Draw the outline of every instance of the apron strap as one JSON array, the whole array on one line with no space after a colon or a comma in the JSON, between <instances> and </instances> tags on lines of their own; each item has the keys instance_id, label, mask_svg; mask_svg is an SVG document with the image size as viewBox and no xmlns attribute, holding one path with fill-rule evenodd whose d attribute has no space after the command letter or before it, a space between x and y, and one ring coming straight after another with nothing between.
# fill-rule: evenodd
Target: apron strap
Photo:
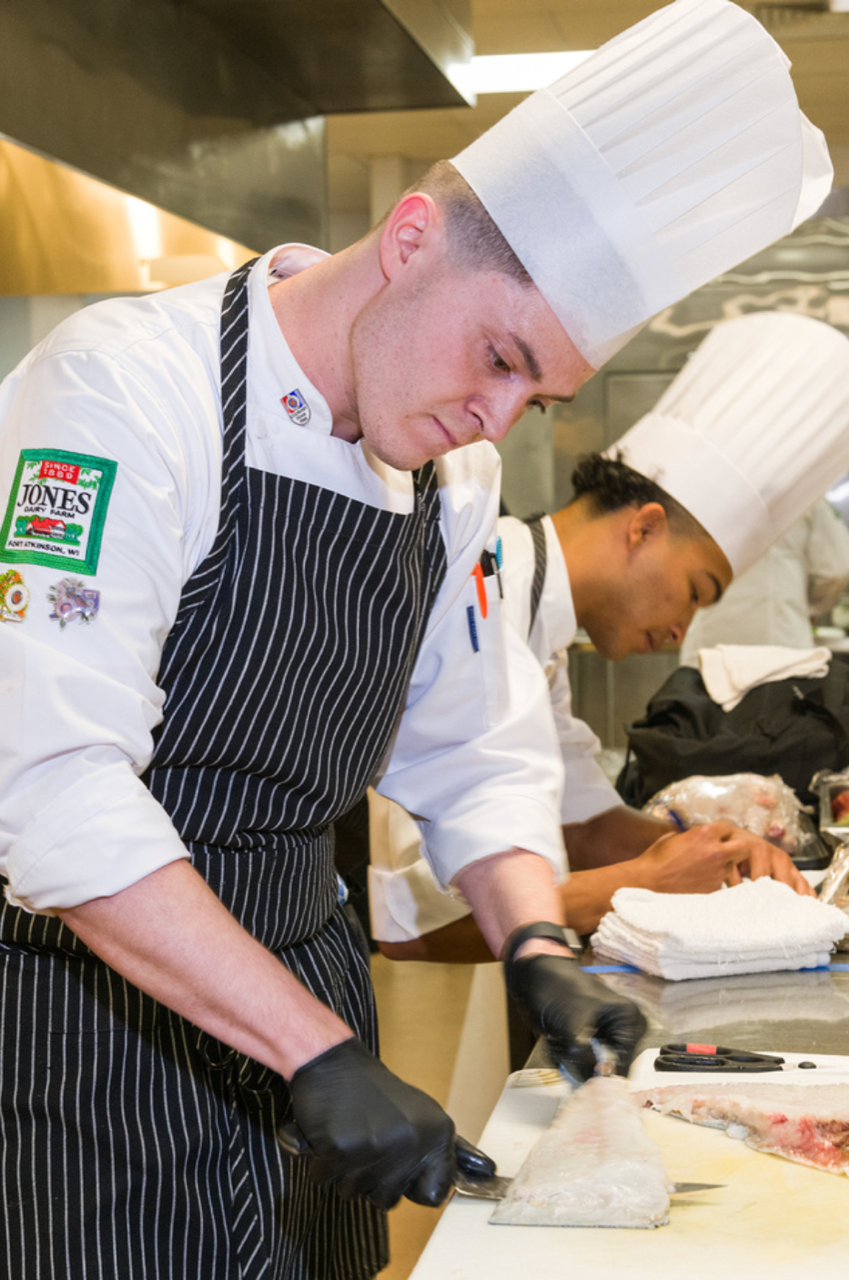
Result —
<instances>
[{"instance_id":1,"label":"apron strap","mask_svg":"<svg viewBox=\"0 0 849 1280\"><path fill-rule=\"evenodd\" d=\"M538 611L546 575L547 561L547 553L545 531L542 523L543 517L538 516L525 521L533 539L535 567L530 592L530 619L528 629L528 639L530 637Z\"/></svg>"}]
</instances>

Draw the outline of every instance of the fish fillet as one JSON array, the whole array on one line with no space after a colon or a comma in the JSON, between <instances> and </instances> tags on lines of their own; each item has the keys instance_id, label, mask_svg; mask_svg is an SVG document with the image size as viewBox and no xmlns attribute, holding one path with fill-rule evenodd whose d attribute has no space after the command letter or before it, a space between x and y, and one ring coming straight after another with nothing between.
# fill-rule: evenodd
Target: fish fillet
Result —
<instances>
[{"instance_id":1,"label":"fish fillet","mask_svg":"<svg viewBox=\"0 0 849 1280\"><path fill-rule=\"evenodd\" d=\"M827 1171L849 1175L849 1084L805 1085L748 1083L687 1086L660 1086L633 1094L639 1105L698 1124L725 1129L729 1136L740 1139L756 1150L774 1154Z\"/></svg>"},{"instance_id":2,"label":"fish fillet","mask_svg":"<svg viewBox=\"0 0 849 1280\"><path fill-rule=\"evenodd\" d=\"M643 1131L639 1110L629 1094L624 1079L598 1076L577 1089L565 1100L553 1121L532 1148L504 1200L499 1203L489 1221L506 1224L648 1228L668 1222L669 1184L658 1145Z\"/></svg>"}]
</instances>

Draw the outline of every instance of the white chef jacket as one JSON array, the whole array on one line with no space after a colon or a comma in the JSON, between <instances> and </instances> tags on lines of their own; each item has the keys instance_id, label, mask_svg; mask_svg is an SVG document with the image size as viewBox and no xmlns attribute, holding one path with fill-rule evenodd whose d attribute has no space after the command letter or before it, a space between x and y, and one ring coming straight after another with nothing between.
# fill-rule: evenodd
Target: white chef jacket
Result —
<instances>
[{"instance_id":1,"label":"white chef jacket","mask_svg":"<svg viewBox=\"0 0 849 1280\"><path fill-rule=\"evenodd\" d=\"M140 780L153 752L152 731L163 715L163 695L156 682L162 647L177 613L182 587L212 546L219 520L223 422L219 397L219 314L227 275L140 299L116 299L94 305L66 320L0 386L0 518L17 510L14 477L21 449L56 450L118 462L95 574L79 580L101 596L94 620L58 624L47 597L74 570L5 560L0 543L0 571L19 570L30 596L22 621L0 620L0 721L5 742L0 758L0 864L11 900L31 910L48 912L119 891L188 852L166 814ZM479 442L436 461L448 571L432 610L380 788L426 821L433 874L446 886L464 865L517 844L539 853L561 875L565 866L556 810L561 776L545 731L545 687L534 664L501 621L495 580L488 580L489 618L477 620L479 651L471 646L467 608L476 606L472 569L495 526L499 461L493 447ZM250 338L247 381L249 465L327 487L384 510L410 511L414 500L411 475L382 465L365 447L332 437L330 408L291 355L267 295L273 250L254 267L250 282ZM233 582L233 607L238 609L239 583Z\"/></svg>"},{"instance_id":2,"label":"white chef jacket","mask_svg":"<svg viewBox=\"0 0 849 1280\"><path fill-rule=\"evenodd\" d=\"M835 510L823 498L788 529L750 568L734 580L717 605L699 611L688 629L680 651L680 664L698 667L698 650L722 643L738 645L776 645L808 649L815 644L810 616L830 610L849 580L849 530Z\"/></svg>"},{"instance_id":3,"label":"white chef jacket","mask_svg":"<svg viewBox=\"0 0 849 1280\"><path fill-rule=\"evenodd\" d=\"M594 758L602 746L590 727L572 715L567 649L576 636L577 624L567 568L552 521L547 516L541 520L546 539L546 573L535 620L529 638L530 649L546 674L560 754L565 773L560 806L560 821L565 824L585 821L623 803ZM411 940L468 914L468 908L461 900L444 895L435 884L425 859L420 829L398 806L374 794L370 795L371 858L369 872L369 895L373 937L392 943ZM535 565L532 534L524 522L507 516L497 521L503 556L502 581L505 614L519 637L529 636L531 588Z\"/></svg>"}]
</instances>

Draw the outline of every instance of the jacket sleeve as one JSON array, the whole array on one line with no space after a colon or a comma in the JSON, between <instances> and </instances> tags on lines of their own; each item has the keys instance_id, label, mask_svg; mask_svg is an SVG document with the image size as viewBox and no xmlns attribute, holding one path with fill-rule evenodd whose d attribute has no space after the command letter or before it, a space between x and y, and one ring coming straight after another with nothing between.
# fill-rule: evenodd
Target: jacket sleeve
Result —
<instances>
[{"instance_id":1,"label":"jacket sleeve","mask_svg":"<svg viewBox=\"0 0 849 1280\"><path fill-rule=\"evenodd\" d=\"M530 850L548 860L558 879L565 873L565 859L559 825L559 804L562 772L545 679L539 664L502 615L498 578L494 574L485 578L486 614L485 618L472 572L486 544L495 551L497 504L498 460L490 445L477 444L442 459L441 483L442 521L449 566L416 663L406 703L379 790L418 819L427 855L437 881L445 888L467 864L514 847Z\"/></svg>"},{"instance_id":2,"label":"jacket sleeve","mask_svg":"<svg viewBox=\"0 0 849 1280\"><path fill-rule=\"evenodd\" d=\"M546 666L550 700L564 772L564 779L560 809L560 821L565 824L583 822L622 804L622 799L611 784L598 763L597 756L602 744L588 724L573 715L568 666L568 650L561 650L551 656Z\"/></svg>"},{"instance_id":3,"label":"jacket sleeve","mask_svg":"<svg viewBox=\"0 0 849 1280\"><path fill-rule=\"evenodd\" d=\"M100 546L83 567L48 550L8 561L8 540L0 557L0 573L19 573L30 599L20 622L0 622L0 722L2 726L0 862L12 901L30 910L48 912L114 893L187 852L171 822L140 780L152 752L154 727L161 717L163 697L156 680L162 646L175 617L183 584L217 522L216 469L221 472L217 400L208 376L174 343L165 343L156 381L141 378L110 349L120 325L120 302L88 309L59 328L4 384L0 396L0 502L16 528L17 512L36 510L42 497L38 475L42 461L74 466L74 459L100 460L114 475L113 489L98 511ZM64 622L56 613L55 595L71 582L91 593L89 621L72 612ZM23 489L21 475L35 474L34 486Z\"/></svg>"},{"instance_id":4,"label":"jacket sleeve","mask_svg":"<svg viewBox=\"0 0 849 1280\"><path fill-rule=\"evenodd\" d=\"M422 853L422 837L416 822L395 803L372 791L369 798L370 858L368 874L369 902L372 937L383 942L407 942L444 926L469 914L469 908L457 898L440 890Z\"/></svg>"}]
</instances>

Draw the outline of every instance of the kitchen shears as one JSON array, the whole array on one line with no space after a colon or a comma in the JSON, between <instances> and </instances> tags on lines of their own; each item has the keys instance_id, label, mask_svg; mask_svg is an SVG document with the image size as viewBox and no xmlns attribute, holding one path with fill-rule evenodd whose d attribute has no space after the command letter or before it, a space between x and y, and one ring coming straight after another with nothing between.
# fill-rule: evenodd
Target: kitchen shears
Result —
<instances>
[{"instance_id":1,"label":"kitchen shears","mask_svg":"<svg viewBox=\"0 0 849 1280\"><path fill-rule=\"evenodd\" d=\"M749 1051L745 1051L717 1045L688 1043L684 1044L668 1044L661 1046L653 1064L656 1071L687 1072L761 1073L785 1070L785 1059L779 1056ZM802 1062L795 1065L800 1068L815 1068L816 1064L812 1062Z\"/></svg>"}]
</instances>

